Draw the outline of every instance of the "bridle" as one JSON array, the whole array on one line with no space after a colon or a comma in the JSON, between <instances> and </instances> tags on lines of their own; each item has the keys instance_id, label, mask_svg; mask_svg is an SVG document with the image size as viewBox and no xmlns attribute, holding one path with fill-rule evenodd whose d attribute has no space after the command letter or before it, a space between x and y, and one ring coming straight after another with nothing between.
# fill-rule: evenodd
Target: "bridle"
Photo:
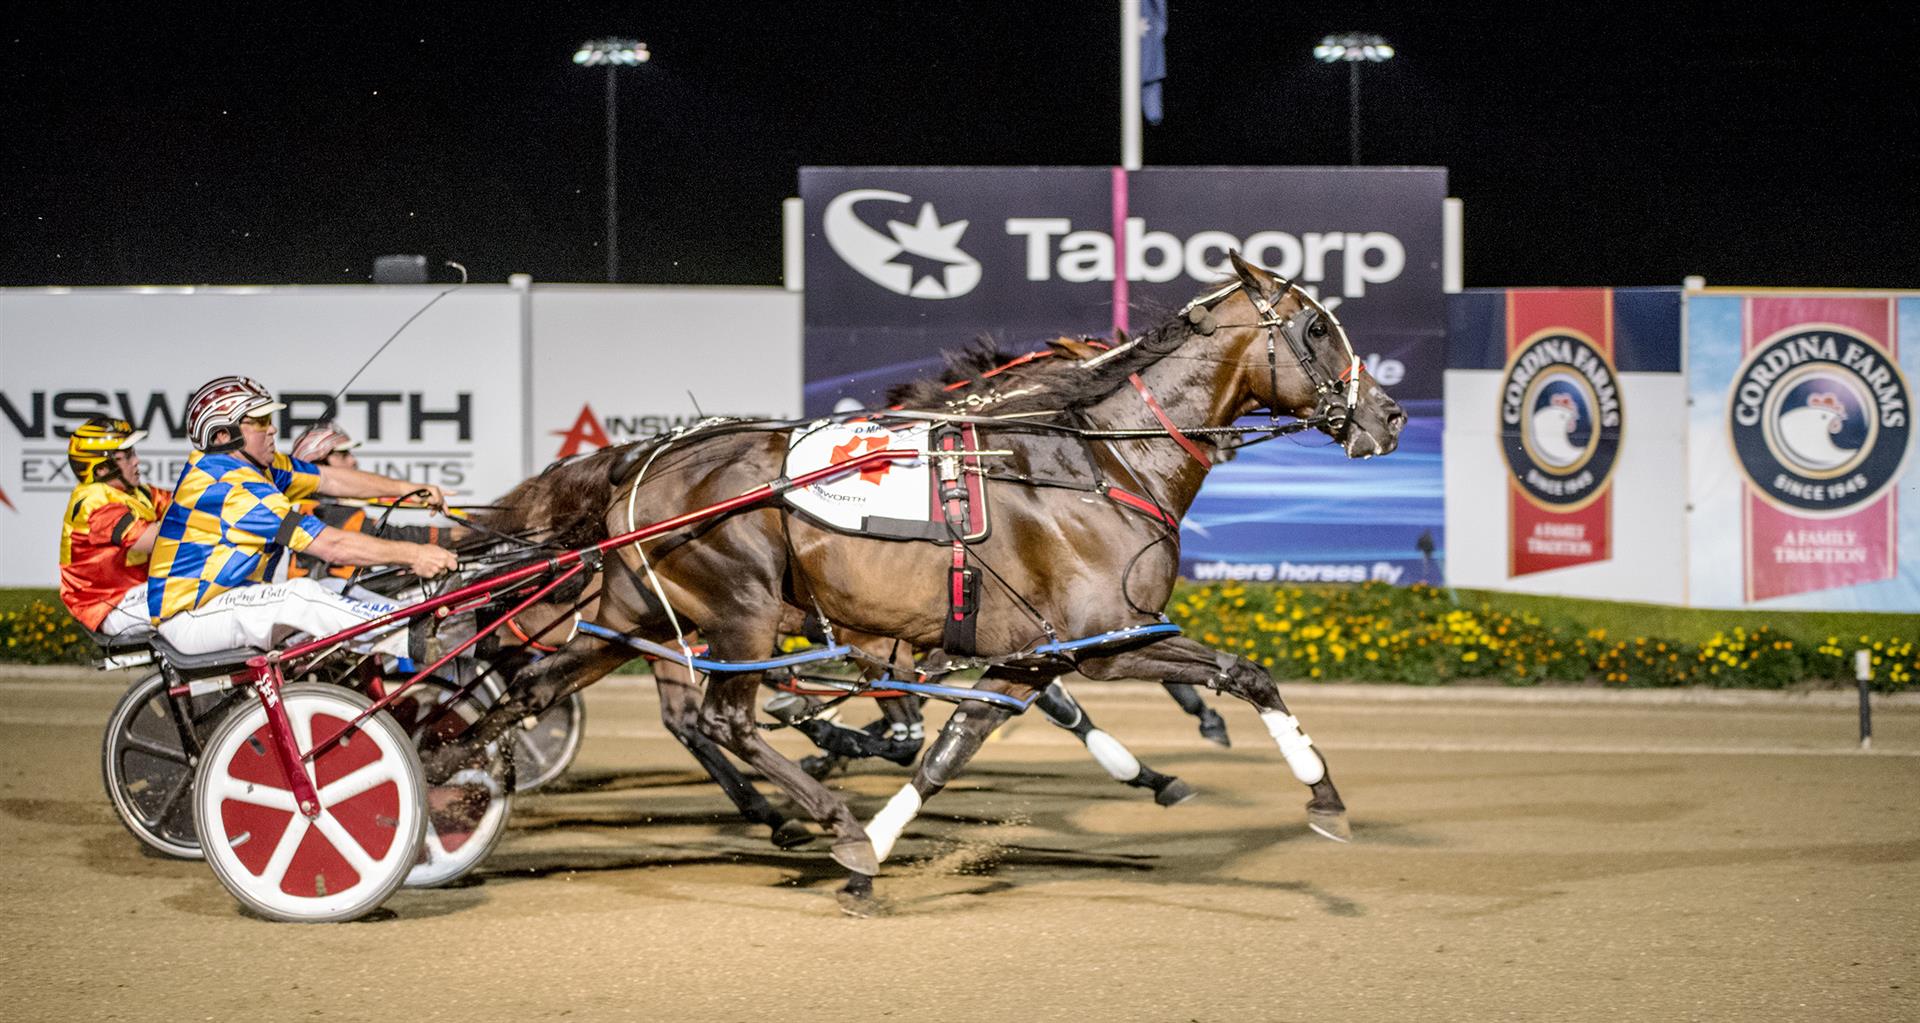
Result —
<instances>
[{"instance_id":1,"label":"bridle","mask_svg":"<svg viewBox=\"0 0 1920 1023\"><path fill-rule=\"evenodd\" d=\"M1358 400L1362 365L1344 329L1332 312L1292 281L1274 275L1283 286L1270 301L1259 284L1238 279L1187 303L1178 311L1193 333L1207 337L1223 327L1265 327L1271 399L1268 426L1181 427L1174 423L1136 371L1128 377L1160 425L1143 429L1105 429L1050 423L1032 417L1043 413L1019 413L1017 419L1023 429L1069 434L1085 440L1130 440L1170 436L1204 468L1213 462L1188 435L1204 436L1219 451L1228 452L1309 429L1322 429L1337 440L1351 422ZM1281 338L1314 389L1315 407L1310 415L1284 423L1279 403L1278 352ZM895 406L881 414L897 419L1007 427L1015 417L913 410ZM1215 320L1210 309L1237 290L1245 290L1260 319L1252 323L1221 324ZM1310 341L1336 336L1345 354L1345 371L1330 377L1316 362ZM1146 337L1136 337L1076 363L1081 370L1092 370L1147 342ZM1054 353L1045 351L1024 355L983 375L981 380ZM1275 303L1289 292L1295 293L1302 307L1289 316L1281 316ZM872 411L860 410L830 416L834 422L874 416ZM948 385L948 390L967 385L965 380Z\"/></svg>"},{"instance_id":2,"label":"bridle","mask_svg":"<svg viewBox=\"0 0 1920 1023\"><path fill-rule=\"evenodd\" d=\"M1277 278L1283 287L1271 302L1258 287L1249 287L1245 280L1236 280L1183 306L1179 313L1198 331L1208 334L1222 326L1254 326L1266 328L1266 348L1271 390L1276 405L1279 399L1277 353L1279 341L1282 337L1315 391L1315 410L1309 421L1323 423L1331 436L1338 437L1349 423L1357 403L1362 365L1336 315L1287 278ZM1261 318L1253 324L1210 324L1210 308L1237 290L1243 290ZM1329 377L1318 365L1308 340L1323 338L1330 334L1337 338L1346 354L1346 369L1336 377ZM1302 306L1286 318L1279 315L1275 302L1292 291ZM1270 428L1279 429L1281 413L1276 406L1269 406Z\"/></svg>"}]
</instances>

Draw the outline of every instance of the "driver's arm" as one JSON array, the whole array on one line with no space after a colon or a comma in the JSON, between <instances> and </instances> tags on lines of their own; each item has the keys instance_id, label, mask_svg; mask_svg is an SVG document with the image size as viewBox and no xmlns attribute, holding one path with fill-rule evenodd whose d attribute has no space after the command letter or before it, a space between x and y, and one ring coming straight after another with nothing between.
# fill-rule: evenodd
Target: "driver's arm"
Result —
<instances>
[{"instance_id":1,"label":"driver's arm","mask_svg":"<svg viewBox=\"0 0 1920 1023\"><path fill-rule=\"evenodd\" d=\"M404 565L421 578L431 578L456 567L458 558L450 551L436 545L420 544L384 539L363 533L337 528L325 528L314 536L303 552L330 564L359 566L378 565Z\"/></svg>"},{"instance_id":2,"label":"driver's arm","mask_svg":"<svg viewBox=\"0 0 1920 1023\"><path fill-rule=\"evenodd\" d=\"M344 467L326 465L317 467L320 478L318 492L324 496L355 498L397 498L424 491L424 500L431 507L444 509L446 499L442 488L436 485L417 483Z\"/></svg>"}]
</instances>

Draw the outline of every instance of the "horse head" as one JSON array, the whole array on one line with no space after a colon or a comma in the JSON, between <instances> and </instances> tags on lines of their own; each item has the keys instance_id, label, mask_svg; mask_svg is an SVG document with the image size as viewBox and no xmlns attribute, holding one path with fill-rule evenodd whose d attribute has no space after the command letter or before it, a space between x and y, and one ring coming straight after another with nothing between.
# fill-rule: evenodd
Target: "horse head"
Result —
<instances>
[{"instance_id":1,"label":"horse head","mask_svg":"<svg viewBox=\"0 0 1920 1023\"><path fill-rule=\"evenodd\" d=\"M1216 328L1228 332L1251 405L1312 422L1339 443L1352 459L1391 453L1407 417L1401 406L1378 385L1357 358L1346 330L1333 313L1292 282L1242 259L1236 251L1228 254L1237 282L1189 305L1186 313L1198 330L1209 331L1207 319L1217 315Z\"/></svg>"}]
</instances>

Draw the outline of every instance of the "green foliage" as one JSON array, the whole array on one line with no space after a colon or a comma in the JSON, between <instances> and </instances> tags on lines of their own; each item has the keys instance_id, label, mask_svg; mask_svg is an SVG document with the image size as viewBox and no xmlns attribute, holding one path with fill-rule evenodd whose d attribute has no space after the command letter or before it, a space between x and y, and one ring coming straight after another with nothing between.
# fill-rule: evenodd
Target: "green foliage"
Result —
<instances>
[{"instance_id":1,"label":"green foliage","mask_svg":"<svg viewBox=\"0 0 1920 1023\"><path fill-rule=\"evenodd\" d=\"M1920 615L1782 615L1766 612L1679 612L1602 602L1463 591L1458 605L1442 590L1422 585L1404 588L1381 585L1301 587L1233 583L1178 586L1168 609L1170 617L1203 643L1246 656L1284 679L1345 680L1437 684L1460 679L1495 680L1514 685L1589 681L1624 687L1699 685L1777 689L1809 681L1850 682L1854 649L1870 649L1879 691L1911 689L1920 673ZM0 590L0 661L47 664L86 663L97 653L84 632L49 590ZM1643 622L1655 627L1622 629ZM1752 625L1728 624L1745 617Z\"/></svg>"},{"instance_id":2,"label":"green foliage","mask_svg":"<svg viewBox=\"0 0 1920 1023\"><path fill-rule=\"evenodd\" d=\"M37 597L23 604L15 602L9 610L0 611L0 660L40 664L85 664L96 654L96 649L84 630L59 602Z\"/></svg>"},{"instance_id":3,"label":"green foliage","mask_svg":"<svg viewBox=\"0 0 1920 1023\"><path fill-rule=\"evenodd\" d=\"M1249 657L1280 677L1437 684L1459 679L1497 680L1514 685L1592 680L1617 686L1702 685L1777 689L1809 680L1850 681L1852 648L1873 650L1877 688L1886 691L1911 687L1920 669L1920 648L1911 636L1859 636L1857 644L1828 635L1823 643L1799 640L1764 625L1715 632L1702 643L1670 638L1651 630L1616 636L1603 627L1583 630L1485 600L1455 605L1444 591L1427 586L1288 587L1238 583L1180 586L1169 606L1168 615L1202 643Z\"/></svg>"}]
</instances>

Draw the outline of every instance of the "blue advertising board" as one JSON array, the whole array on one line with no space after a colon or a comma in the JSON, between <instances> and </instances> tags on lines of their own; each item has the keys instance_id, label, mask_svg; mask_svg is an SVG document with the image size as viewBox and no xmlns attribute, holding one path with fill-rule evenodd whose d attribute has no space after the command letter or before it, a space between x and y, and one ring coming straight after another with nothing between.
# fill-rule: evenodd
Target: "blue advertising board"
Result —
<instances>
[{"instance_id":1,"label":"blue advertising board","mask_svg":"<svg viewBox=\"0 0 1920 1023\"><path fill-rule=\"evenodd\" d=\"M1446 314L1441 285L1441 224L1446 172L1427 168L1155 168L1127 173L1113 168L875 168L803 168L800 189L805 210L805 406L809 414L872 404L894 383L939 371L942 354L985 336L1014 354L1035 349L1051 337L1148 330L1226 274L1228 250L1295 280L1339 314L1372 374L1411 414L1397 453L1355 463L1318 433L1252 447L1214 471L1182 526L1182 572L1190 577L1296 581L1440 581L1416 548L1424 534L1444 547L1443 487L1440 450Z\"/></svg>"}]
</instances>

